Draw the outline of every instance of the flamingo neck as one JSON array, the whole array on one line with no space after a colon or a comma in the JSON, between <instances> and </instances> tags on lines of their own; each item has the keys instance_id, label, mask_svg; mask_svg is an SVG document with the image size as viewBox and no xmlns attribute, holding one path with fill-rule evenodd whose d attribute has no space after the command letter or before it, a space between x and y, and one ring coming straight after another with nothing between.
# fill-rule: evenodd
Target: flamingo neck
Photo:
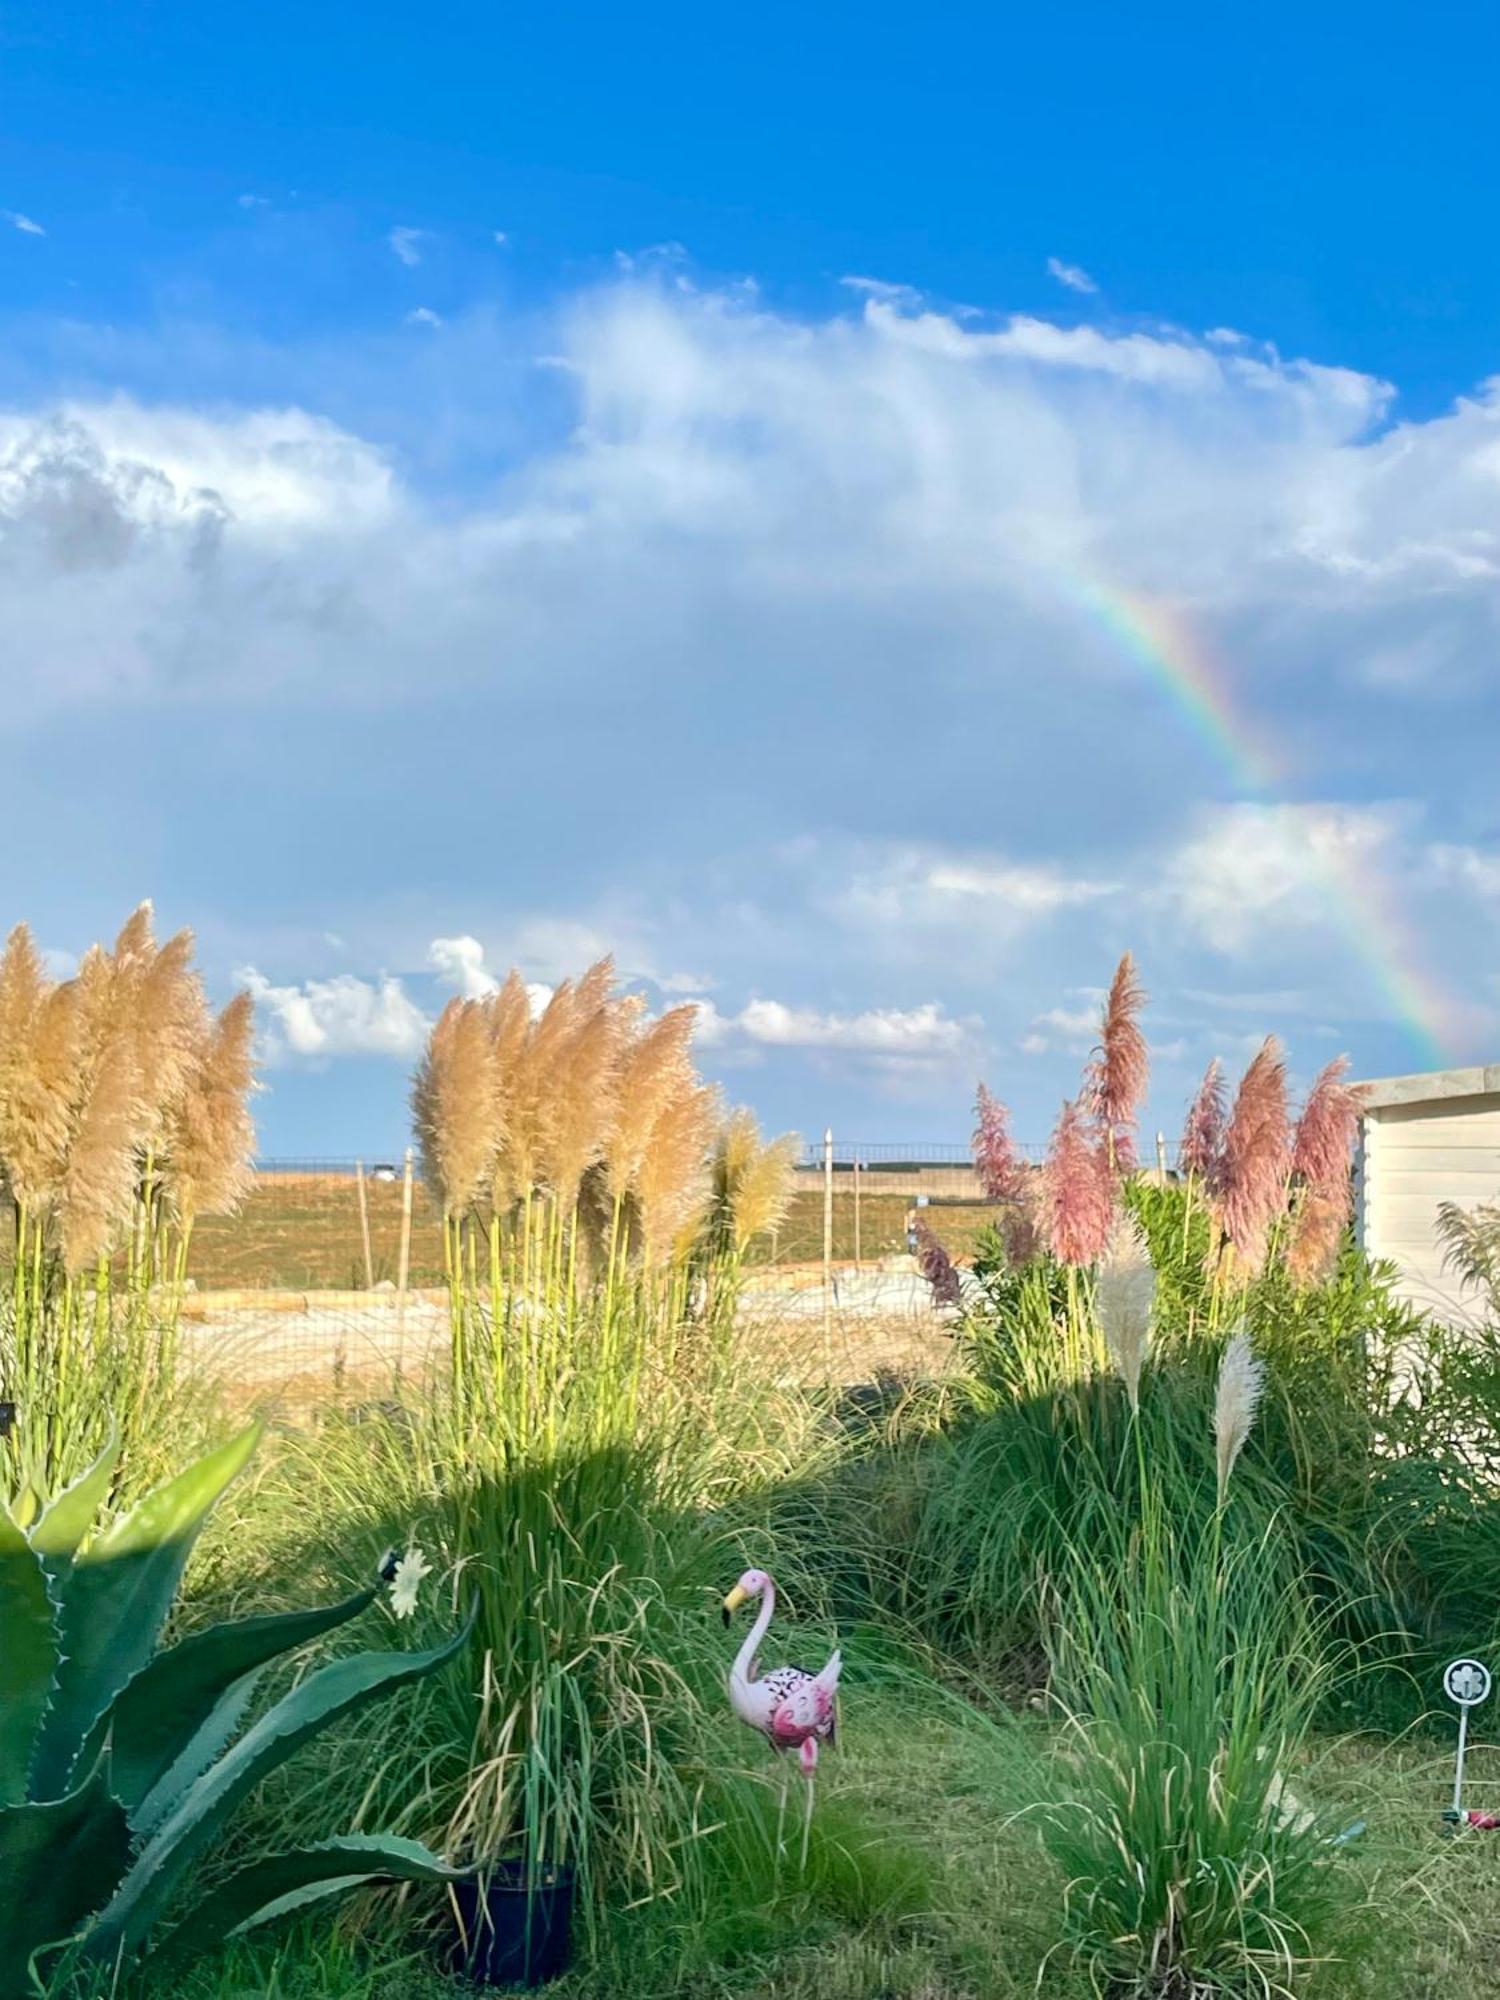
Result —
<instances>
[{"instance_id":1,"label":"flamingo neck","mask_svg":"<svg viewBox=\"0 0 1500 2000\"><path fill-rule=\"evenodd\" d=\"M732 1668L732 1678L748 1684L757 1653L773 1618L775 1609L775 1587L769 1576L763 1591L760 1610L737 1655Z\"/></svg>"}]
</instances>

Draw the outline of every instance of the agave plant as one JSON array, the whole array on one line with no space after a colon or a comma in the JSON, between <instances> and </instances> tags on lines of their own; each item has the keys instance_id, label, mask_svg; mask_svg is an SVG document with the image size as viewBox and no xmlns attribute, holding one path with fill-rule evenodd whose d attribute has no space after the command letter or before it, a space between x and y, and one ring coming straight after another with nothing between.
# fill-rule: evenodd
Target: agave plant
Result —
<instances>
[{"instance_id":1,"label":"agave plant","mask_svg":"<svg viewBox=\"0 0 1500 2000\"><path fill-rule=\"evenodd\" d=\"M388 1559L373 1583L337 1605L223 1622L158 1651L157 1642L197 1535L210 1508L256 1449L258 1426L252 1426L153 1491L113 1523L91 1533L113 1473L114 1447L44 1508L0 1506L0 1956L0 2000L31 1994L36 1958L57 1946L118 1962L142 1949L185 1880L222 1835L227 1818L256 1784L332 1721L436 1668L462 1645L466 1630L429 1652L364 1652L318 1668L240 1732L260 1675L268 1662L350 1620L373 1602L394 1570ZM164 1937L163 1951L183 1958L322 1894L373 1879L447 1881L455 1873L414 1840L352 1835L253 1861L217 1884Z\"/></svg>"}]
</instances>

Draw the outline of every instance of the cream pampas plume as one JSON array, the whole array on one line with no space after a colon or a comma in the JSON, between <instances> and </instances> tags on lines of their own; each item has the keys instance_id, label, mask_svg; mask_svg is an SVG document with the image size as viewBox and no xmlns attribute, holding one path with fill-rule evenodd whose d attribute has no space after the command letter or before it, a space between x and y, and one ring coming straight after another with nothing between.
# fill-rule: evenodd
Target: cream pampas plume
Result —
<instances>
[{"instance_id":1,"label":"cream pampas plume","mask_svg":"<svg viewBox=\"0 0 1500 2000\"><path fill-rule=\"evenodd\" d=\"M120 1034L106 1042L90 1069L88 1080L76 1102L67 1155L58 1186L56 1203L63 1263L70 1276L81 1274L110 1252L129 1217L136 1190L135 1137L141 1118L136 1069L128 1040Z\"/></svg>"},{"instance_id":2,"label":"cream pampas plume","mask_svg":"<svg viewBox=\"0 0 1500 2000\"><path fill-rule=\"evenodd\" d=\"M200 981L192 968L194 933L184 928L150 954L132 985L130 1031L145 1126L143 1142L157 1143L201 1050L207 1006Z\"/></svg>"},{"instance_id":3,"label":"cream pampas plume","mask_svg":"<svg viewBox=\"0 0 1500 2000\"><path fill-rule=\"evenodd\" d=\"M501 1136L496 1127L495 1053L490 1024L482 1002L455 998L449 1002L433 1029L412 1085L412 1110L426 1181L437 1193L446 1214L461 1215L470 1208L488 1177Z\"/></svg>"},{"instance_id":4,"label":"cream pampas plume","mask_svg":"<svg viewBox=\"0 0 1500 2000\"><path fill-rule=\"evenodd\" d=\"M253 1051L254 1019L252 997L243 991L228 1003L215 1021L201 1023L196 1047L166 1125L165 1186L180 1224L187 1231L200 1215L226 1215L237 1208L253 1183L255 1136L248 1100L255 1087Z\"/></svg>"},{"instance_id":5,"label":"cream pampas plume","mask_svg":"<svg viewBox=\"0 0 1500 2000\"><path fill-rule=\"evenodd\" d=\"M755 1145L744 1160L733 1184L731 1208L735 1250L742 1256L754 1240L777 1230L784 1221L791 1202L797 1162L802 1151L801 1139L793 1132L761 1143L757 1132ZM753 1117L746 1113L750 1126L754 1128Z\"/></svg>"},{"instance_id":6,"label":"cream pampas plume","mask_svg":"<svg viewBox=\"0 0 1500 2000\"><path fill-rule=\"evenodd\" d=\"M668 1011L640 1033L629 1046L621 1062L618 1114L605 1153L610 1191L615 1200L620 1200L636 1186L654 1127L664 1107L692 1082L693 1073L688 1049L698 1015L697 1006L688 1003Z\"/></svg>"},{"instance_id":7,"label":"cream pampas plume","mask_svg":"<svg viewBox=\"0 0 1500 2000\"><path fill-rule=\"evenodd\" d=\"M1149 1351L1156 1278L1139 1231L1131 1220L1122 1217L1111 1235L1110 1245L1099 1269L1096 1284L1096 1298L1099 1321L1114 1367L1125 1387L1132 1412L1139 1410L1140 1380Z\"/></svg>"},{"instance_id":8,"label":"cream pampas plume","mask_svg":"<svg viewBox=\"0 0 1500 2000\"><path fill-rule=\"evenodd\" d=\"M566 1052L579 1026L581 1009L578 988L568 979L557 985L540 1016L532 1021L517 1058L508 1088L508 1120L504 1148L504 1171L516 1199L524 1200L548 1178L553 1162L560 1085Z\"/></svg>"},{"instance_id":9,"label":"cream pampas plume","mask_svg":"<svg viewBox=\"0 0 1500 2000\"><path fill-rule=\"evenodd\" d=\"M1249 1065L1237 1093L1225 1136L1219 1180L1218 1205L1221 1223L1241 1265L1250 1276L1259 1272L1265 1261L1271 1224L1283 1208L1290 1157L1290 1135L1284 1059L1275 1037L1268 1037Z\"/></svg>"},{"instance_id":10,"label":"cream pampas plume","mask_svg":"<svg viewBox=\"0 0 1500 2000\"><path fill-rule=\"evenodd\" d=\"M37 1006L23 1043L9 1052L5 1104L5 1172L12 1196L25 1210L38 1215L53 1206L69 1143L72 1104L81 1035L77 984L71 981L48 991Z\"/></svg>"},{"instance_id":11,"label":"cream pampas plume","mask_svg":"<svg viewBox=\"0 0 1500 2000\"><path fill-rule=\"evenodd\" d=\"M505 1215L520 1195L507 1143L522 1060L531 1028L531 1000L525 983L518 970L512 970L498 991L483 1002L491 1045L489 1125L496 1137L489 1192L492 1211Z\"/></svg>"},{"instance_id":12,"label":"cream pampas plume","mask_svg":"<svg viewBox=\"0 0 1500 2000\"><path fill-rule=\"evenodd\" d=\"M1149 1082L1149 1051L1138 1018L1145 1001L1131 953L1126 952L1118 965L1105 1002L1100 1042L1087 1072L1086 1089L1091 1115L1104 1137L1106 1156L1111 1167L1129 1171L1135 1164L1134 1129Z\"/></svg>"},{"instance_id":13,"label":"cream pampas plume","mask_svg":"<svg viewBox=\"0 0 1500 2000\"><path fill-rule=\"evenodd\" d=\"M690 1085L665 1102L653 1124L633 1185L640 1212L643 1254L647 1264L658 1263L672 1252L675 1243L701 1219L710 1197L710 1150L720 1113L717 1094L711 1087Z\"/></svg>"},{"instance_id":14,"label":"cream pampas plume","mask_svg":"<svg viewBox=\"0 0 1500 2000\"><path fill-rule=\"evenodd\" d=\"M573 1031L558 1056L555 1100L551 1122L547 1179L564 1214L575 1208L584 1174L601 1159L613 1128L618 1105L620 1060L633 1025L636 1002L611 998L615 974L612 959L605 958L589 969L576 988Z\"/></svg>"},{"instance_id":15,"label":"cream pampas plume","mask_svg":"<svg viewBox=\"0 0 1500 2000\"><path fill-rule=\"evenodd\" d=\"M1096 1262L1107 1245L1114 1211L1114 1187L1107 1159L1089 1129L1079 1104L1065 1103L1050 1146L1045 1170L1049 1241L1054 1256L1064 1263L1083 1266Z\"/></svg>"},{"instance_id":16,"label":"cream pampas plume","mask_svg":"<svg viewBox=\"0 0 1500 2000\"><path fill-rule=\"evenodd\" d=\"M34 1036L38 1013L49 985L29 928L20 923L12 929L0 954L0 1174L8 1187L15 1185L10 1162L18 1146L24 1151L27 1139L18 1128L19 1095L28 1089L35 1061Z\"/></svg>"},{"instance_id":17,"label":"cream pampas plume","mask_svg":"<svg viewBox=\"0 0 1500 2000\"><path fill-rule=\"evenodd\" d=\"M1233 1333L1226 1347L1219 1372L1214 1411L1218 1501L1223 1506L1231 1473L1252 1429L1263 1387L1263 1365L1253 1352L1247 1331L1242 1326Z\"/></svg>"}]
</instances>

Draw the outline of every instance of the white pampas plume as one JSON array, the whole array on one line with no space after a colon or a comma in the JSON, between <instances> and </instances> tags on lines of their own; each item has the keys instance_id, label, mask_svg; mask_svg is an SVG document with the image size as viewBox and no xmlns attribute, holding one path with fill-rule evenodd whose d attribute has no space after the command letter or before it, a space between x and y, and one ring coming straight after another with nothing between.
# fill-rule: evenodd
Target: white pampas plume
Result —
<instances>
[{"instance_id":1,"label":"white pampas plume","mask_svg":"<svg viewBox=\"0 0 1500 2000\"><path fill-rule=\"evenodd\" d=\"M1151 1321L1157 1280L1141 1237L1133 1224L1123 1217L1116 1227L1105 1259L1101 1262L1096 1283L1096 1299L1099 1322L1115 1368L1125 1386L1132 1413L1138 1412L1141 1374L1149 1353Z\"/></svg>"},{"instance_id":2,"label":"white pampas plume","mask_svg":"<svg viewBox=\"0 0 1500 2000\"><path fill-rule=\"evenodd\" d=\"M1233 1333L1225 1349L1218 1380L1214 1416L1217 1463L1218 1501L1223 1505L1230 1476L1253 1426L1263 1386L1264 1371L1262 1362L1255 1356L1246 1331L1242 1326Z\"/></svg>"}]
</instances>

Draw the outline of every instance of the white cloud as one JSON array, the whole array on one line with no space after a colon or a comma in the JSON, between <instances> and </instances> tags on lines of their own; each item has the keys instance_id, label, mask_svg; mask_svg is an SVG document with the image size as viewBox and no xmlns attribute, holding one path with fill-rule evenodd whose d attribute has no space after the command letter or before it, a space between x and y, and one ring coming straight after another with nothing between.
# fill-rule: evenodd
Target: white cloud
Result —
<instances>
[{"instance_id":1,"label":"white cloud","mask_svg":"<svg viewBox=\"0 0 1500 2000\"><path fill-rule=\"evenodd\" d=\"M399 261L410 269L421 264L424 244L430 233L424 229L407 226L396 226L391 229L386 239L388 246Z\"/></svg>"},{"instance_id":2,"label":"white cloud","mask_svg":"<svg viewBox=\"0 0 1500 2000\"><path fill-rule=\"evenodd\" d=\"M1217 950L1244 955L1279 931L1329 927L1331 900L1349 896L1348 879L1371 867L1385 874L1393 863L1388 852L1405 816L1395 807L1379 806L1243 804L1210 812L1168 864L1162 892L1169 907L1195 934Z\"/></svg>"},{"instance_id":3,"label":"white cloud","mask_svg":"<svg viewBox=\"0 0 1500 2000\"><path fill-rule=\"evenodd\" d=\"M247 192L240 194L237 198L237 205L243 210L252 210L270 205L268 198L254 193Z\"/></svg>"},{"instance_id":4,"label":"white cloud","mask_svg":"<svg viewBox=\"0 0 1500 2000\"><path fill-rule=\"evenodd\" d=\"M1428 860L1435 878L1440 882L1459 885L1486 901L1500 901L1500 852L1462 844L1436 843L1428 851Z\"/></svg>"},{"instance_id":5,"label":"white cloud","mask_svg":"<svg viewBox=\"0 0 1500 2000\"><path fill-rule=\"evenodd\" d=\"M1054 1007L1036 1016L1019 1044L1024 1052L1035 1055L1060 1048L1074 1054L1086 1053L1097 1043L1100 1029L1100 1009L1097 1003L1078 1008Z\"/></svg>"},{"instance_id":6,"label":"white cloud","mask_svg":"<svg viewBox=\"0 0 1500 2000\"><path fill-rule=\"evenodd\" d=\"M441 982L453 987L465 999L483 998L497 991L501 982L486 966L484 948L478 940L468 934L454 937L433 939L428 948L428 958Z\"/></svg>"},{"instance_id":7,"label":"white cloud","mask_svg":"<svg viewBox=\"0 0 1500 2000\"><path fill-rule=\"evenodd\" d=\"M47 233L44 227L28 216L21 212L0 208L0 219L9 222L14 229L23 234L40 237Z\"/></svg>"},{"instance_id":8,"label":"white cloud","mask_svg":"<svg viewBox=\"0 0 1500 2000\"><path fill-rule=\"evenodd\" d=\"M895 1061L934 1061L960 1056L972 1045L973 1027L949 1017L939 1003L929 1002L910 1009L877 1008L846 1015L793 1006L775 1000L755 998L734 1015L725 1016L708 1000L699 1001L697 1038L704 1046L717 1047L738 1042L764 1048L829 1051Z\"/></svg>"},{"instance_id":9,"label":"white cloud","mask_svg":"<svg viewBox=\"0 0 1500 2000\"><path fill-rule=\"evenodd\" d=\"M947 930L1007 938L1061 910L1084 906L1114 893L1118 885L1070 873L1051 863L1018 863L992 853L960 853L912 844L892 846L860 865L826 897L827 906L847 924L895 935L908 928L916 932Z\"/></svg>"},{"instance_id":10,"label":"white cloud","mask_svg":"<svg viewBox=\"0 0 1500 2000\"><path fill-rule=\"evenodd\" d=\"M1099 286L1081 266L1063 261L1055 256L1049 256L1046 267L1049 275L1069 289L1084 294L1096 294Z\"/></svg>"},{"instance_id":11,"label":"white cloud","mask_svg":"<svg viewBox=\"0 0 1500 2000\"><path fill-rule=\"evenodd\" d=\"M408 312L405 316L405 324L420 325L436 328L441 327L445 324L442 316L428 306L420 306Z\"/></svg>"},{"instance_id":12,"label":"white cloud","mask_svg":"<svg viewBox=\"0 0 1500 2000\"><path fill-rule=\"evenodd\" d=\"M412 1060L421 1052L431 1023L397 979L389 976L370 981L347 973L294 985L276 985L251 965L236 970L236 982L250 990L256 1004L264 1058L271 1065L295 1058L319 1060L343 1056L380 1055Z\"/></svg>"}]
</instances>

